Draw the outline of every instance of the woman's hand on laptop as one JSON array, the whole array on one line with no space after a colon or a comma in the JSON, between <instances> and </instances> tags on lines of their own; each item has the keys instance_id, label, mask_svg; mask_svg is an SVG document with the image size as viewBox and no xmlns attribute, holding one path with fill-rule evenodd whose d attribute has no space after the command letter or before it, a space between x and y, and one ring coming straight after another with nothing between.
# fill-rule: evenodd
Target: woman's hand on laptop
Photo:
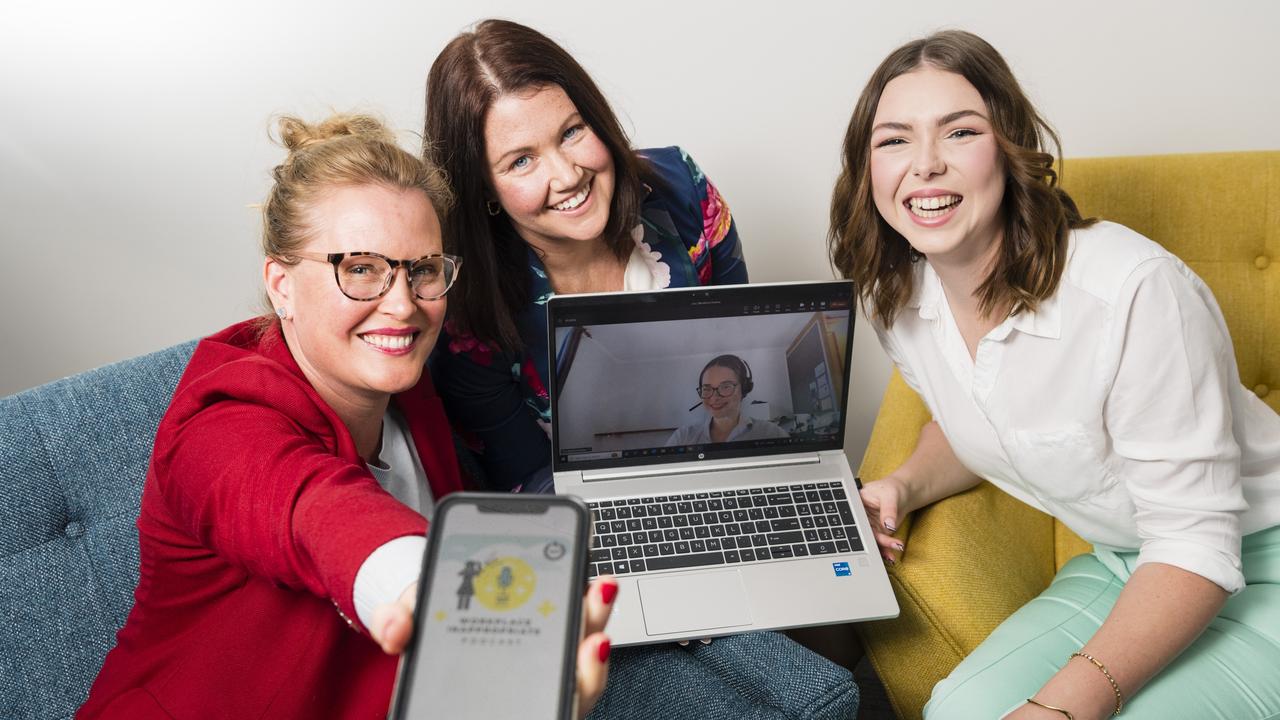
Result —
<instances>
[{"instance_id":1,"label":"woman's hand on laptop","mask_svg":"<svg viewBox=\"0 0 1280 720\"><path fill-rule=\"evenodd\" d=\"M891 565L895 564L905 550L904 543L895 537L902 510L908 508L907 499L908 489L906 484L893 473L875 481L866 483L860 492L860 496L867 511L877 543L885 562Z\"/></svg>"},{"instance_id":2,"label":"woman's hand on laptop","mask_svg":"<svg viewBox=\"0 0 1280 720\"><path fill-rule=\"evenodd\" d=\"M611 644L604 630L612 610L618 590L618 584L612 576L603 576L590 583L584 600L583 617L583 639L577 652L577 687L579 698L579 715L584 718L595 705L605 688ZM381 605L375 609L373 623L369 630L372 637L387 654L398 654L403 652L412 634L418 586L416 582L405 589L396 602Z\"/></svg>"}]
</instances>

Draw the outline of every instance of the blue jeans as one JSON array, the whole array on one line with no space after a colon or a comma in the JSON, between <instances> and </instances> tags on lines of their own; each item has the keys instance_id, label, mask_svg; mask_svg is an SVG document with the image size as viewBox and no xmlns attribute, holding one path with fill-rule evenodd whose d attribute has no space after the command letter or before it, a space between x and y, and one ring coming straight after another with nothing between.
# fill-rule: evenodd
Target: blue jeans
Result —
<instances>
[{"instance_id":1,"label":"blue jeans","mask_svg":"<svg viewBox=\"0 0 1280 720\"><path fill-rule=\"evenodd\" d=\"M753 720L830 719L853 720L857 715L859 691L849 672L777 632L756 632L715 639L709 646L695 641L684 647L671 643L617 649L612 656L608 687L588 720L658 719L665 720Z\"/></svg>"}]
</instances>

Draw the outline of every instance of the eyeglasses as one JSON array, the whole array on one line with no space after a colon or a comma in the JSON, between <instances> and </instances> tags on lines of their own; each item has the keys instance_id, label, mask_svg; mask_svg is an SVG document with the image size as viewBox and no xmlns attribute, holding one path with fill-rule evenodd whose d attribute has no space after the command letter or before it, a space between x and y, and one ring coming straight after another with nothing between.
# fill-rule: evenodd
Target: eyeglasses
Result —
<instances>
[{"instance_id":1,"label":"eyeglasses","mask_svg":"<svg viewBox=\"0 0 1280 720\"><path fill-rule=\"evenodd\" d=\"M456 280L462 262L461 258L441 253L429 254L416 259L395 260L376 253L359 251L343 253L314 253L298 252L290 253L288 257L327 263L333 265L335 280L340 290L346 297L358 301L372 301L385 296L394 283L397 268L406 268L410 287L418 299L434 300L444 296Z\"/></svg>"},{"instance_id":2,"label":"eyeglasses","mask_svg":"<svg viewBox=\"0 0 1280 720\"><path fill-rule=\"evenodd\" d=\"M732 381L726 381L714 386L705 384L700 386L697 391L699 396L704 399L709 399L713 393L721 397L729 397L733 395L739 386L739 383Z\"/></svg>"}]
</instances>

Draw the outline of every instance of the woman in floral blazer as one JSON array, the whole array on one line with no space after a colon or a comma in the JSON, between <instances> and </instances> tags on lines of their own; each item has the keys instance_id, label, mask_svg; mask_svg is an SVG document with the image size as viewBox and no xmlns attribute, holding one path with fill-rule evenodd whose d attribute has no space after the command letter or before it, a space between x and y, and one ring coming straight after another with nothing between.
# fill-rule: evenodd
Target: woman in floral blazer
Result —
<instances>
[{"instance_id":1,"label":"woman in floral blazer","mask_svg":"<svg viewBox=\"0 0 1280 720\"><path fill-rule=\"evenodd\" d=\"M452 41L436 60L428 76L426 125L427 151L450 175L458 199L446 223L446 246L463 257L469 272L461 274L446 338L432 361L433 371L455 428L476 452L491 490L550 491L548 359L545 301L554 293L647 290L700 285L745 283L749 278L728 204L695 163L680 147L634 151L602 94L577 62L547 37L516 23L488 20Z\"/></svg>"}]
</instances>

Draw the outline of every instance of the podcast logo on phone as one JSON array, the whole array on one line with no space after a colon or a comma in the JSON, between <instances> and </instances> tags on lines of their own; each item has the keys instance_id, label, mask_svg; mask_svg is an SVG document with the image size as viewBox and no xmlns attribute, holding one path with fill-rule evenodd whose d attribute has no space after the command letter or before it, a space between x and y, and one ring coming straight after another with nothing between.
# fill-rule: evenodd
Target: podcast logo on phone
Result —
<instances>
[{"instance_id":1,"label":"podcast logo on phone","mask_svg":"<svg viewBox=\"0 0 1280 720\"><path fill-rule=\"evenodd\" d=\"M482 564L476 561L468 561L463 570L464 581L458 590L459 598L458 610L469 609L471 596L487 609L498 612L514 610L524 605L534 593L537 585L537 575L527 562L517 557L503 556Z\"/></svg>"},{"instance_id":2,"label":"podcast logo on phone","mask_svg":"<svg viewBox=\"0 0 1280 720\"><path fill-rule=\"evenodd\" d=\"M441 549L435 578L458 577L459 583L437 582L432 585L429 617L435 622L429 623L439 635L433 642L447 641L470 650L545 646L559 637L555 628L565 622L563 598L567 560L572 554L564 539L559 537L510 535L498 538L488 535L456 534Z\"/></svg>"}]
</instances>

